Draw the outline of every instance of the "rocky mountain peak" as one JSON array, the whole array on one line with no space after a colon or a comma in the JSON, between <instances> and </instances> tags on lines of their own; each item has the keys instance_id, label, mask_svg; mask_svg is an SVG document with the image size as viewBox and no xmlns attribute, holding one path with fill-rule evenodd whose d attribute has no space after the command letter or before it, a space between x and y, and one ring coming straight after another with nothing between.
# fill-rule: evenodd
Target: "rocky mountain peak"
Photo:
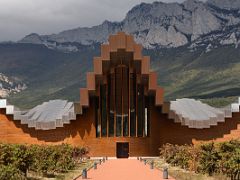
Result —
<instances>
[{"instance_id":1,"label":"rocky mountain peak","mask_svg":"<svg viewBox=\"0 0 240 180\"><path fill-rule=\"evenodd\" d=\"M235 10L240 7L240 0L208 0L206 3L198 0L187 0L181 4L179 3L166 3L160 2L146 3L142 3L132 8L121 22L112 22L105 20L102 24L92 27L78 28L64 31L58 34L44 36L40 36L36 34L31 34L27 36L20 42L31 43L44 44L48 47L53 47L51 43L55 42L54 47L62 43L78 43L82 45L90 45L96 43L102 43L106 42L109 35L117 33L119 30L134 35L136 41L142 44L146 48L153 48L157 47L166 48L173 48L186 45L190 45L199 41L209 35L209 41L215 41L213 37L219 38L224 36L224 40L231 35L235 30L236 38L235 43L239 41L238 33L239 35L240 17L240 11ZM76 46L72 47L68 46L67 48L74 49L75 52Z\"/></svg>"},{"instance_id":2,"label":"rocky mountain peak","mask_svg":"<svg viewBox=\"0 0 240 180\"><path fill-rule=\"evenodd\" d=\"M232 10L240 10L240 0L208 0L207 3L207 4L212 5L221 9Z\"/></svg>"},{"instance_id":3,"label":"rocky mountain peak","mask_svg":"<svg viewBox=\"0 0 240 180\"><path fill-rule=\"evenodd\" d=\"M126 19L130 20L135 18L138 17L148 17L159 18L163 16L177 16L182 14L182 8L180 4L176 3L167 3L159 2L155 2L151 4L147 3L141 3L141 4L136 6L129 11L126 16Z\"/></svg>"},{"instance_id":4,"label":"rocky mountain peak","mask_svg":"<svg viewBox=\"0 0 240 180\"><path fill-rule=\"evenodd\" d=\"M30 43L35 42L35 44L41 44L42 42L41 36L35 33L32 33L28 35L27 36L19 42L24 43Z\"/></svg>"},{"instance_id":5,"label":"rocky mountain peak","mask_svg":"<svg viewBox=\"0 0 240 180\"><path fill-rule=\"evenodd\" d=\"M111 25L112 22L111 22L107 20L106 20L101 24L104 25Z\"/></svg>"},{"instance_id":6,"label":"rocky mountain peak","mask_svg":"<svg viewBox=\"0 0 240 180\"><path fill-rule=\"evenodd\" d=\"M183 2L183 5L185 9L192 11L197 10L195 9L201 7L205 5L202 1L194 0L187 0Z\"/></svg>"}]
</instances>

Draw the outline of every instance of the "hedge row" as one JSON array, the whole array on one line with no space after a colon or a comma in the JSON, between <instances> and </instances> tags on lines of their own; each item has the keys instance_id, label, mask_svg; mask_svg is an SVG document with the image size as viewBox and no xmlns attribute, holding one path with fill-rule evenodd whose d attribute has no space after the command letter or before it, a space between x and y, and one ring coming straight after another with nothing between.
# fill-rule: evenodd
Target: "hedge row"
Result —
<instances>
[{"instance_id":1,"label":"hedge row","mask_svg":"<svg viewBox=\"0 0 240 180\"><path fill-rule=\"evenodd\" d=\"M206 173L210 176L214 174L223 174L233 179L240 179L240 141L236 140L229 141L231 142L215 143L213 142L209 143L192 146L190 145L182 145L182 146L167 144L160 148L160 156L164 158L166 161L168 163L175 166L179 166L182 168L197 172L198 173Z\"/></svg>"},{"instance_id":2,"label":"hedge row","mask_svg":"<svg viewBox=\"0 0 240 180\"><path fill-rule=\"evenodd\" d=\"M9 179L25 179L27 175L27 171L30 170L44 175L58 173L67 171L74 168L76 164L81 158L84 155L88 153L87 149L85 148L72 147L72 146L65 144L53 146L43 145L30 145L8 144L0 144L0 180Z\"/></svg>"}]
</instances>

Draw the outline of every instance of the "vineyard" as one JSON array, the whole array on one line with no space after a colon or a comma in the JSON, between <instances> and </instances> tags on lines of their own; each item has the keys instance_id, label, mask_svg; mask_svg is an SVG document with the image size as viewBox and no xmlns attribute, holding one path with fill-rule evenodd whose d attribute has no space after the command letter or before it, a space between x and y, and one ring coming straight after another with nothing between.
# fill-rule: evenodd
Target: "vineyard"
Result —
<instances>
[{"instance_id":1,"label":"vineyard","mask_svg":"<svg viewBox=\"0 0 240 180\"><path fill-rule=\"evenodd\" d=\"M231 140L233 141L217 143L214 142L201 144L193 146L191 145L181 145L183 146L167 144L160 148L160 157L164 158L166 162L173 166L178 166L185 170L192 171L198 173L204 174L208 174L209 176L221 174L226 176L231 179L235 180L236 179L240 179L240 141L236 140Z\"/></svg>"},{"instance_id":2,"label":"vineyard","mask_svg":"<svg viewBox=\"0 0 240 180\"><path fill-rule=\"evenodd\" d=\"M75 168L77 164L81 161L82 157L86 155L88 152L87 148L74 147L65 144L53 146L41 145L29 145L7 144L0 144L0 180L25 180L28 176L28 172L36 173L42 175L40 176L46 177L51 175L53 176L58 173L63 173Z\"/></svg>"}]
</instances>

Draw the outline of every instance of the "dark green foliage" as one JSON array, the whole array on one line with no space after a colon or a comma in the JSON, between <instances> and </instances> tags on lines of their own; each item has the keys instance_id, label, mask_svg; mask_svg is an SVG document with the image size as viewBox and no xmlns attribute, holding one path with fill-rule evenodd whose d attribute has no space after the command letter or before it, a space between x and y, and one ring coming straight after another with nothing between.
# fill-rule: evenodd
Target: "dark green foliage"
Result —
<instances>
[{"instance_id":1,"label":"dark green foliage","mask_svg":"<svg viewBox=\"0 0 240 180\"><path fill-rule=\"evenodd\" d=\"M191 158L192 156L191 151L191 147L187 145L183 145L183 146L167 144L160 149L160 155L165 158L166 162L174 165L175 166L180 166L180 167L185 169L189 169L191 164L190 163Z\"/></svg>"},{"instance_id":2,"label":"dark green foliage","mask_svg":"<svg viewBox=\"0 0 240 180\"><path fill-rule=\"evenodd\" d=\"M31 164L32 159L31 154L29 150L26 146L22 145L8 145L0 144L0 164L8 166L11 165L14 167L15 167L23 173L26 174L27 172L27 170Z\"/></svg>"},{"instance_id":3,"label":"dark green foliage","mask_svg":"<svg viewBox=\"0 0 240 180\"><path fill-rule=\"evenodd\" d=\"M30 146L31 152L32 152L32 156L34 156L32 166L29 168L33 171L44 173L64 172L66 171L73 168L75 164L73 157L73 149L71 146L63 144L64 145L50 146L40 146L34 145Z\"/></svg>"},{"instance_id":4,"label":"dark green foliage","mask_svg":"<svg viewBox=\"0 0 240 180\"><path fill-rule=\"evenodd\" d=\"M60 173L61 172L65 172L69 170L74 168L76 163L80 157L81 158L85 153L85 148L72 147L68 145L64 144L63 145L49 146L40 146L34 145L30 146L33 156L33 162L31 167L29 168L33 171L39 172L42 173L52 173L52 174L56 172ZM80 153L76 154L75 153L76 149Z\"/></svg>"},{"instance_id":5,"label":"dark green foliage","mask_svg":"<svg viewBox=\"0 0 240 180\"><path fill-rule=\"evenodd\" d=\"M240 149L239 149L232 155L234 156L230 157L228 164L229 162L229 169L228 173L231 178L234 179L240 179Z\"/></svg>"},{"instance_id":6,"label":"dark green foliage","mask_svg":"<svg viewBox=\"0 0 240 180\"><path fill-rule=\"evenodd\" d=\"M231 142L226 142L219 144L219 149L220 157L221 157L218 162L219 162L219 166L222 172L226 174L233 179L240 179L240 141L229 141Z\"/></svg>"},{"instance_id":7,"label":"dark green foliage","mask_svg":"<svg viewBox=\"0 0 240 180\"><path fill-rule=\"evenodd\" d=\"M175 164L176 160L175 162L175 159L174 159L177 152L178 151L177 146L169 144L165 144L167 145L163 145L163 146L160 150L160 155L165 158L166 162L171 164Z\"/></svg>"},{"instance_id":8,"label":"dark green foliage","mask_svg":"<svg viewBox=\"0 0 240 180\"><path fill-rule=\"evenodd\" d=\"M44 175L65 172L74 168L76 164L82 156L87 154L88 152L85 148L75 147L65 144L53 146L42 145L42 146L38 145L34 145L26 146L28 145L8 144L0 144L0 166L4 169L0 172L3 174L13 170L13 175L14 173L26 176L28 170L30 170Z\"/></svg>"},{"instance_id":9,"label":"dark green foliage","mask_svg":"<svg viewBox=\"0 0 240 180\"><path fill-rule=\"evenodd\" d=\"M218 169L218 161L220 158L219 154L214 145L214 143L210 143L208 144L203 144L201 147L201 151L199 163L199 167L201 172L204 172L210 174L208 175L212 175L215 171L216 173Z\"/></svg>"},{"instance_id":10,"label":"dark green foliage","mask_svg":"<svg viewBox=\"0 0 240 180\"><path fill-rule=\"evenodd\" d=\"M25 180L27 179L25 175L18 169L14 166L13 165L9 165L5 166L6 165L0 165L0 179L3 180Z\"/></svg>"},{"instance_id":11,"label":"dark green foliage","mask_svg":"<svg viewBox=\"0 0 240 180\"><path fill-rule=\"evenodd\" d=\"M185 168L189 168L189 164L190 158L191 157L190 154L188 147L189 146L181 146L178 148L178 152L177 150L175 157L176 161L176 165L177 164L182 168L187 169Z\"/></svg>"},{"instance_id":12,"label":"dark green foliage","mask_svg":"<svg viewBox=\"0 0 240 180\"><path fill-rule=\"evenodd\" d=\"M164 158L167 162L175 166L179 166L183 168L191 170L196 172L205 173L209 174L210 176L214 174L224 174L233 179L240 179L240 141L236 140L232 140L232 141L220 143L208 143L194 146L190 146L186 145L182 146L167 144L160 148L160 156Z\"/></svg>"}]
</instances>

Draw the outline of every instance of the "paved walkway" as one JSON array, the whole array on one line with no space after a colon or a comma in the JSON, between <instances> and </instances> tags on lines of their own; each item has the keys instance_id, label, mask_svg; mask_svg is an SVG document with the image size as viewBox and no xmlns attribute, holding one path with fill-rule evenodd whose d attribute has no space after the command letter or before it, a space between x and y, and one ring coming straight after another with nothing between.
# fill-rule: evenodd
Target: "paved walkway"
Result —
<instances>
[{"instance_id":1,"label":"paved walkway","mask_svg":"<svg viewBox=\"0 0 240 180\"><path fill-rule=\"evenodd\" d=\"M139 161L135 159L118 159L114 160L109 160L102 164L97 166L97 170L92 169L88 171L88 179L97 180L162 180L162 174L163 174L160 170L154 169L150 169L150 165L144 165L144 163ZM82 177L81 176L78 180L82 179ZM170 180L174 179L169 177Z\"/></svg>"}]
</instances>

